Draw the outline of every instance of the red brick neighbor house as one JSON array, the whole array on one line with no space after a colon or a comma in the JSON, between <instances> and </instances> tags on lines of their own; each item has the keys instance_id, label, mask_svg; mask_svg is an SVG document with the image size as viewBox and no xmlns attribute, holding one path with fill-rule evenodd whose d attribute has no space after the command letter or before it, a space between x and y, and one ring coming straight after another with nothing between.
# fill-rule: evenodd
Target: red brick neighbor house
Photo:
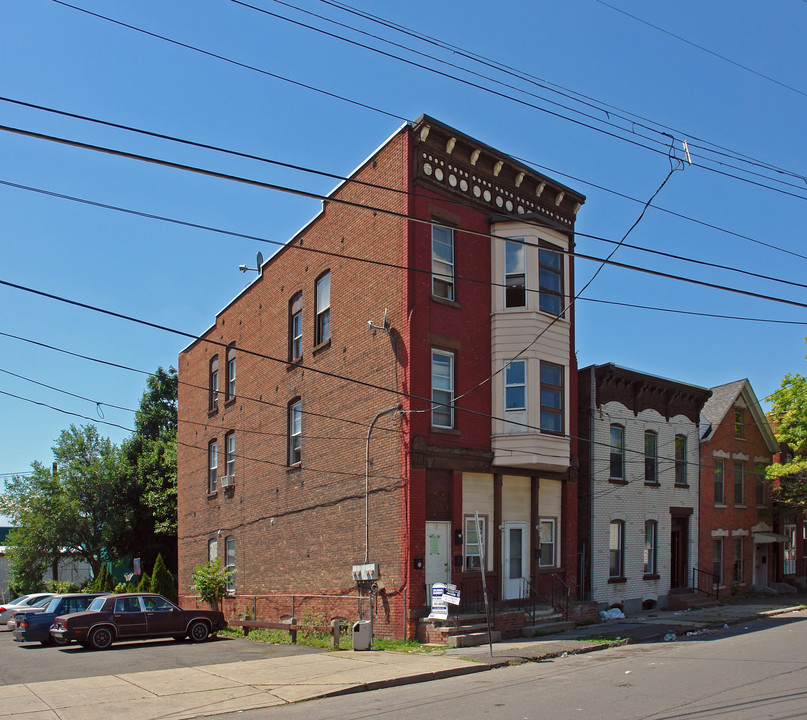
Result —
<instances>
[{"instance_id":1,"label":"red brick neighbor house","mask_svg":"<svg viewBox=\"0 0 807 720\"><path fill-rule=\"evenodd\" d=\"M772 495L764 471L779 450L774 434L748 380L744 379L712 388L712 396L701 412L701 477L699 555L699 588L708 591L719 590L720 595L749 591L752 585L766 587L782 578L781 558L784 536L775 531Z\"/></svg>"},{"instance_id":2,"label":"red brick neighbor house","mask_svg":"<svg viewBox=\"0 0 807 720\"><path fill-rule=\"evenodd\" d=\"M371 581L374 633L391 637L415 637L429 608L431 585L440 582L457 584L463 606L480 599L483 564L491 597L501 606L546 595L558 584L575 593L577 581L576 392L572 252L575 217L585 197L504 154L425 115L399 129L324 200L322 211L261 267L257 278L215 316L215 323L179 355L178 472L179 587L183 606L199 601L189 589L193 566L216 556L235 572L224 610L229 618L246 611L269 621L289 616L366 617Z\"/></svg>"}]
</instances>

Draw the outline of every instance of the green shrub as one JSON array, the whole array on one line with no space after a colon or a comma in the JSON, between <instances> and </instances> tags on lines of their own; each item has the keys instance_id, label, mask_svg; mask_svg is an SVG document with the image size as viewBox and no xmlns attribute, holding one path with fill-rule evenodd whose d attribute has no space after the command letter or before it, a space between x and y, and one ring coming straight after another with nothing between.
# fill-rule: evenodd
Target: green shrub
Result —
<instances>
[{"instance_id":1,"label":"green shrub","mask_svg":"<svg viewBox=\"0 0 807 720\"><path fill-rule=\"evenodd\" d=\"M220 560L218 558L203 564L197 564L192 573L193 584L189 587L198 593L203 601L210 603L211 609L220 610L220 600L227 594L227 586L232 576L233 572L221 567Z\"/></svg>"},{"instance_id":2,"label":"green shrub","mask_svg":"<svg viewBox=\"0 0 807 720\"><path fill-rule=\"evenodd\" d=\"M176 582L172 574L168 571L161 554L158 554L152 573L150 585L150 592L162 595L173 602L177 602L178 596Z\"/></svg>"},{"instance_id":3,"label":"green shrub","mask_svg":"<svg viewBox=\"0 0 807 720\"><path fill-rule=\"evenodd\" d=\"M135 589L137 593L138 592L150 592L151 582L150 576L146 573L143 573Z\"/></svg>"}]
</instances>

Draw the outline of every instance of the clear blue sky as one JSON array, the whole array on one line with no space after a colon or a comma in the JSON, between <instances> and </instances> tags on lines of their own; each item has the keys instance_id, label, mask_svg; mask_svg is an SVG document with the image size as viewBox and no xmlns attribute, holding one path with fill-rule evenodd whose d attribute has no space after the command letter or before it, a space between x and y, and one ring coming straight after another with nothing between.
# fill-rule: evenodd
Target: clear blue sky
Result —
<instances>
[{"instance_id":1,"label":"clear blue sky","mask_svg":"<svg viewBox=\"0 0 807 720\"><path fill-rule=\"evenodd\" d=\"M674 136L725 147L723 161L763 175L740 174L798 197L709 172L701 161L670 178L654 204L702 224L651 208L627 240L632 244L800 283L806 278L807 185L802 179L767 169L768 164L795 174L807 172L805 47L806 2L787 0L775 5L742 0L669 4L612 0L620 9L703 47L699 49L594 0L518 3L351 0L354 6L595 99L675 129ZM623 136L631 134L631 123L580 104L359 18L318 0L293 0L297 6L485 74L594 115L571 123L523 103L572 115L539 99L447 67L441 69L525 101L514 102L226 1L139 0L129 3L75 0L80 7L411 120L425 112L540 169L589 197L577 220L579 252L603 257L611 248L583 234L619 240L637 218L642 206L600 187L646 202L671 168L657 133L631 138L662 150L659 154L586 127L584 122ZM128 29L48 0L4 3L0 36L1 96L337 173L347 174L401 125L402 121ZM205 331L219 310L251 280L236 268L273 246L93 207L0 184L0 279L193 333ZM0 180L283 242L317 213L319 202L0 132ZM705 318L579 301L577 333L578 364L610 362L708 387L747 376L761 399L777 388L786 372L804 372L806 326ZM0 331L146 371L173 364L186 339L0 285ZM135 408L146 376L95 364L0 335L0 391L98 419L96 402ZM336 182L0 102L1 123L326 194ZM606 267L584 294L588 298L698 312L806 322L805 309ZM0 394L0 474L26 471L34 460L51 463L51 446L62 428L85 420ZM621 248L615 260L805 303L804 289ZM437 68L435 63L268 0L252 0L252 4ZM132 413L103 406L105 420L131 428ZM9 375L7 371L89 398L88 403ZM577 262L578 288L597 266ZM120 428L98 425L118 443L127 434ZM738 152L767 166L739 163ZM732 167L709 165L737 175Z\"/></svg>"}]
</instances>

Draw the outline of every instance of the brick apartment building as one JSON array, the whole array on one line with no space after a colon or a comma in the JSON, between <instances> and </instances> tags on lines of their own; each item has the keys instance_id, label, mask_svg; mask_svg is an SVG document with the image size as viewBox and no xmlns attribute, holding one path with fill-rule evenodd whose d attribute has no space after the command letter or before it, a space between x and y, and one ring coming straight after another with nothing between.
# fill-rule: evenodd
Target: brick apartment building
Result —
<instances>
[{"instance_id":1,"label":"brick apartment building","mask_svg":"<svg viewBox=\"0 0 807 720\"><path fill-rule=\"evenodd\" d=\"M224 611L231 617L247 610L264 619L306 615L353 617L365 611L357 597L368 592L353 581L353 565L377 564L378 593L372 608L376 635L415 636L435 582L456 582L465 602L479 593L483 550L491 596L502 601L542 592L559 578L574 589L577 581L576 390L572 258L574 221L584 197L504 154L425 115L397 131L326 198L320 213L264 264L255 280L215 316L215 324L179 355L178 474L179 586L183 605L197 601L188 589L193 566L216 556L236 572Z\"/></svg>"},{"instance_id":2,"label":"brick apartment building","mask_svg":"<svg viewBox=\"0 0 807 720\"><path fill-rule=\"evenodd\" d=\"M599 608L618 607L628 614L647 608L669 608L672 595L691 590L691 570L698 565L699 413L710 395L710 390L608 364L590 366L579 371L580 478L579 483L579 545L584 567L581 583L584 596L598 603Z\"/></svg>"},{"instance_id":3,"label":"brick apartment building","mask_svg":"<svg viewBox=\"0 0 807 720\"><path fill-rule=\"evenodd\" d=\"M773 432L748 380L744 379L712 388L712 396L703 409L701 416L701 525L699 537L701 569L712 574L700 578L700 582L720 588L720 593L747 592L751 585L766 586L782 577L781 558L785 536L775 532L772 494L765 478L764 468L772 462L779 448Z\"/></svg>"}]
</instances>

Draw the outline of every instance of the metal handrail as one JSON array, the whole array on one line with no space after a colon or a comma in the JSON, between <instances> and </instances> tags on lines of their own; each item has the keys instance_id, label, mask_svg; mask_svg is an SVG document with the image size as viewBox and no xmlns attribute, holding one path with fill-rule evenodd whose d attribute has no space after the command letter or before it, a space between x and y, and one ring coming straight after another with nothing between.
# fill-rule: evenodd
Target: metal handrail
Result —
<instances>
[{"instance_id":1,"label":"metal handrail","mask_svg":"<svg viewBox=\"0 0 807 720\"><path fill-rule=\"evenodd\" d=\"M716 599L719 599L720 584L720 580L719 576L711 572L694 567L693 568L693 580L692 584L694 589L709 595L714 595ZM709 586L708 589L702 588L700 582L701 575L710 578Z\"/></svg>"}]
</instances>

